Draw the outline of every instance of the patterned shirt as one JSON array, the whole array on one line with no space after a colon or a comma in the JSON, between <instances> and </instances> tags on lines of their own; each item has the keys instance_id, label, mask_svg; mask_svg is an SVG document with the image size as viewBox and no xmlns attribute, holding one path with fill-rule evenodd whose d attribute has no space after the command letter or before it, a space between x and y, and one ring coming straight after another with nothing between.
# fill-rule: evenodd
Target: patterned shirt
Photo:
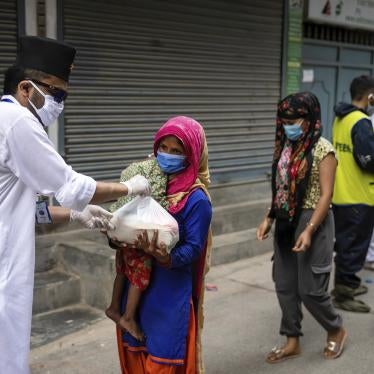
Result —
<instances>
[{"instance_id":1,"label":"patterned shirt","mask_svg":"<svg viewBox=\"0 0 374 374\"><path fill-rule=\"evenodd\" d=\"M315 209L316 206L320 198L320 189L319 170L319 166L321 162L328 154L332 153L336 158L336 152L333 146L329 141L322 137L321 137L315 146L313 153L313 160L311 173L306 194L304 199L303 206L304 209Z\"/></svg>"},{"instance_id":2,"label":"patterned shirt","mask_svg":"<svg viewBox=\"0 0 374 374\"><path fill-rule=\"evenodd\" d=\"M166 198L167 175L162 172L158 164L156 159L152 158L141 162L136 162L129 165L126 169L122 171L120 179L121 182L126 181L135 176L139 174L143 176L148 180L151 187L151 197L159 203L163 208L168 209L168 202ZM134 197L123 196L116 201L109 209L112 213L113 212L132 200Z\"/></svg>"}]
</instances>

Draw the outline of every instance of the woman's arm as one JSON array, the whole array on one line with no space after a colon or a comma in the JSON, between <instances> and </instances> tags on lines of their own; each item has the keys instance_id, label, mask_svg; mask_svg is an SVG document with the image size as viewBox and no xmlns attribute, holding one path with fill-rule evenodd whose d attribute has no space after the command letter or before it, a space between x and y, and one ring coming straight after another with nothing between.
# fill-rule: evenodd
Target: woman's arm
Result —
<instances>
[{"instance_id":1,"label":"woman's arm","mask_svg":"<svg viewBox=\"0 0 374 374\"><path fill-rule=\"evenodd\" d=\"M297 240L293 250L297 252L306 250L310 247L312 235L323 221L326 216L330 206L333 192L336 168L337 166L337 161L333 153L330 153L320 162L319 169L320 197L312 216L306 227Z\"/></svg>"},{"instance_id":2,"label":"woman's arm","mask_svg":"<svg viewBox=\"0 0 374 374\"><path fill-rule=\"evenodd\" d=\"M173 249L171 253L170 266L171 268L180 267L191 263L198 259L203 250L206 243L208 232L210 226L212 215L212 210L210 202L207 200L199 200L192 208L187 217L185 222L185 240L182 242Z\"/></svg>"},{"instance_id":3,"label":"woman's arm","mask_svg":"<svg viewBox=\"0 0 374 374\"><path fill-rule=\"evenodd\" d=\"M273 223L274 219L268 216L270 215L266 214L263 221L262 222L258 227L256 231L257 240L259 240L261 241L267 238L268 236ZM269 208L268 212L271 211L271 208Z\"/></svg>"}]
</instances>

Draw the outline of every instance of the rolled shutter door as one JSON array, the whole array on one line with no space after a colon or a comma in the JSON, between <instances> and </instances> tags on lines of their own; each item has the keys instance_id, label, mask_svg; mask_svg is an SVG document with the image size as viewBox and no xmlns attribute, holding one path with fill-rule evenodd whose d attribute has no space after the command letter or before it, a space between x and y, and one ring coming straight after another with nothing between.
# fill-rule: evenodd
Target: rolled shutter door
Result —
<instances>
[{"instance_id":1,"label":"rolled shutter door","mask_svg":"<svg viewBox=\"0 0 374 374\"><path fill-rule=\"evenodd\" d=\"M1 87L0 92L4 91L3 90L3 85L4 73L7 68L15 62L17 47L17 11L16 0L0 0L0 69L0 81Z\"/></svg>"},{"instance_id":2,"label":"rolled shutter door","mask_svg":"<svg viewBox=\"0 0 374 374\"><path fill-rule=\"evenodd\" d=\"M186 1L136 0L130 1L64 0L64 39L76 47L78 51L74 69L71 78L70 96L66 104L65 117L65 151L67 162L77 170L99 179L117 179L121 170L132 161L142 159L152 151L152 140L155 132L170 116L185 115L198 119L206 130L209 148L209 160L213 181L220 182L263 178L268 171L271 160L274 135L274 115L280 91L280 73L283 3L277 0L253 1Z\"/></svg>"}]
</instances>

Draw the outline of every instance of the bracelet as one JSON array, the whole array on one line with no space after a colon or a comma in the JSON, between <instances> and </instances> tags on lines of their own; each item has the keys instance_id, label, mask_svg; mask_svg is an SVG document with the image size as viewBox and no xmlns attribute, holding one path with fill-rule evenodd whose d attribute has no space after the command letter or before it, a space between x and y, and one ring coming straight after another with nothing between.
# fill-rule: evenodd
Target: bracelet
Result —
<instances>
[{"instance_id":1,"label":"bracelet","mask_svg":"<svg viewBox=\"0 0 374 374\"><path fill-rule=\"evenodd\" d=\"M306 226L306 227L310 226L313 230L313 232L316 231L316 227L315 224L309 221Z\"/></svg>"}]
</instances>

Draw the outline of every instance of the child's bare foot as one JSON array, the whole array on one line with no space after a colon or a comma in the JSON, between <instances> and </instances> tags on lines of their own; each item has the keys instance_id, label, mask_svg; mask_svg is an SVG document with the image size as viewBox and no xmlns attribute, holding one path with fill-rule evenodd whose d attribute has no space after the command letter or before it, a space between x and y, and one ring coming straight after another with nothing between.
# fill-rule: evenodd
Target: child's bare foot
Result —
<instances>
[{"instance_id":1,"label":"child's bare foot","mask_svg":"<svg viewBox=\"0 0 374 374\"><path fill-rule=\"evenodd\" d=\"M136 322L133 318L128 318L123 315L123 316L120 317L119 324L121 328L125 330L130 334L136 339L140 341L144 341L144 335L143 333Z\"/></svg>"},{"instance_id":2,"label":"child's bare foot","mask_svg":"<svg viewBox=\"0 0 374 374\"><path fill-rule=\"evenodd\" d=\"M105 312L106 316L112 320L117 324L119 323L121 316L121 314L113 308L109 307L110 308L107 308Z\"/></svg>"}]
</instances>

